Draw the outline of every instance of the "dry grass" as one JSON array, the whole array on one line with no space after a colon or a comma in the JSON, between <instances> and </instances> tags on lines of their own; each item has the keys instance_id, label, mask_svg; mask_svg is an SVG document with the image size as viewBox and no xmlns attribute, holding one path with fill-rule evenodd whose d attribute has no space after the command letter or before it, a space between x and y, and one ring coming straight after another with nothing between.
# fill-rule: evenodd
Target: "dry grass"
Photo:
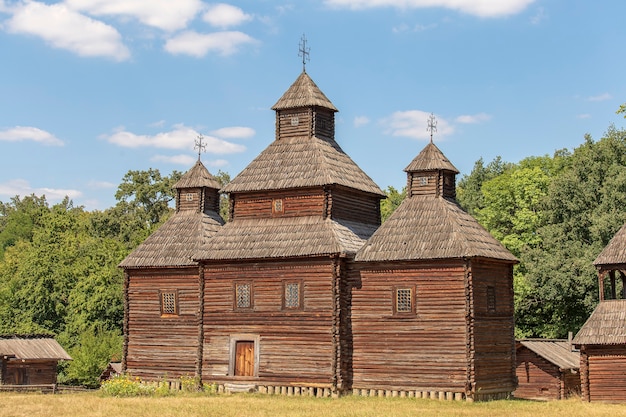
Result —
<instances>
[{"instance_id":1,"label":"dry grass","mask_svg":"<svg viewBox=\"0 0 626 417\"><path fill-rule=\"evenodd\" d=\"M0 417L33 417L37 416L92 417L130 416L137 417L186 417L201 416L205 417L256 416L278 417L283 416L426 416L497 416L536 417L562 415L570 417L616 416L626 414L626 404L609 404L585 403L577 399L550 402L512 401L497 401L481 403L449 402L422 399L345 397L337 399L323 399L303 397L291 397L256 395L223 395L213 396L181 395L173 397L151 398L117 398L105 397L95 392L50 395L19 393L0 393Z\"/></svg>"}]
</instances>

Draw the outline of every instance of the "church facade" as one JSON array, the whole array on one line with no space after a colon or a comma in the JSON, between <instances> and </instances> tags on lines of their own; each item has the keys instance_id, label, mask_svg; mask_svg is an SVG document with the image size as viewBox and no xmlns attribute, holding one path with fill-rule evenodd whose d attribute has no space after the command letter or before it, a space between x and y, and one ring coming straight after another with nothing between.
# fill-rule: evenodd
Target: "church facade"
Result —
<instances>
[{"instance_id":1,"label":"church facade","mask_svg":"<svg viewBox=\"0 0 626 417\"><path fill-rule=\"evenodd\" d=\"M177 213L121 263L125 276L124 371L146 379L193 376L227 390L252 389L262 392L324 396L352 394L365 395L392 395L477 400L508 397L516 387L512 268L518 260L455 203L455 177L458 171L432 142L407 166L407 199L382 226L379 202L386 194L352 161L335 140L335 107L304 70L272 108L276 113L276 139L222 190L199 161L178 183ZM229 221L224 223L217 213L218 192L227 193L230 203Z\"/></svg>"}]
</instances>

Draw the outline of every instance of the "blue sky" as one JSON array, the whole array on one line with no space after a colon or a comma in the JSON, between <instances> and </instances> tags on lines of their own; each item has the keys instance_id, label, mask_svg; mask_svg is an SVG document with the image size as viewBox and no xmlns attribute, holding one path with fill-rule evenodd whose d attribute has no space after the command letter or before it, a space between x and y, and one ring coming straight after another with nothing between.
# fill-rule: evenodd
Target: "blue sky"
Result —
<instances>
[{"instance_id":1,"label":"blue sky","mask_svg":"<svg viewBox=\"0 0 626 417\"><path fill-rule=\"evenodd\" d=\"M497 156L511 162L581 145L587 132L598 140L612 123L621 129L625 120L614 112L626 101L624 76L626 37L626 2L571 0L264 0L215 3L198 0L94 0L28 1L0 0L0 202L17 195L43 194L54 204L66 195L89 210L103 210L115 204L115 191L127 171L158 168L163 174L190 169L198 156L192 145L200 133L209 145L201 159L212 173L222 170L234 177L274 139L274 112L270 109L302 71L302 60L298 55L299 40L305 33L311 54L305 70L338 109L336 141L381 188L405 186L404 168L430 140L425 121L431 112L438 120L435 142L462 174L468 174L479 157L488 162Z\"/></svg>"}]
</instances>

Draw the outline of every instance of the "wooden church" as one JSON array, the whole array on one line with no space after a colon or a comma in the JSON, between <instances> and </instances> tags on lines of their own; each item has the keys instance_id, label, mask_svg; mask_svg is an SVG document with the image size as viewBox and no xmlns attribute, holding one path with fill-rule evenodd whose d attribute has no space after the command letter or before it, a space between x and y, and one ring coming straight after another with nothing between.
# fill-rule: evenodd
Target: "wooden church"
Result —
<instances>
[{"instance_id":1,"label":"wooden church","mask_svg":"<svg viewBox=\"0 0 626 417\"><path fill-rule=\"evenodd\" d=\"M221 191L230 197L230 219L225 225L217 214L218 185L199 161L177 184L177 213L120 264L125 271L125 319L124 370L143 379L191 375L227 390L252 389L262 392L321 396L340 395L389 395L476 400L508 397L516 387L512 271L516 259L455 202L455 168L432 142L407 166L408 198L382 226L380 213L381 189L352 161L335 140L335 107L304 70L272 108L276 114L276 139Z\"/></svg>"}]
</instances>

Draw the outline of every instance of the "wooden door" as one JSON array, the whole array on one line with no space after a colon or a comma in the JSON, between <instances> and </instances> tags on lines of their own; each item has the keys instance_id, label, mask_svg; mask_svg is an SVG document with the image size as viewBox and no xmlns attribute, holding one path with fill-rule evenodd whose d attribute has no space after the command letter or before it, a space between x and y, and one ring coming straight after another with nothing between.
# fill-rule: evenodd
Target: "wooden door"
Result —
<instances>
[{"instance_id":1,"label":"wooden door","mask_svg":"<svg viewBox=\"0 0 626 417\"><path fill-rule=\"evenodd\" d=\"M237 341L236 344L235 373L235 376L254 376L254 341Z\"/></svg>"}]
</instances>

